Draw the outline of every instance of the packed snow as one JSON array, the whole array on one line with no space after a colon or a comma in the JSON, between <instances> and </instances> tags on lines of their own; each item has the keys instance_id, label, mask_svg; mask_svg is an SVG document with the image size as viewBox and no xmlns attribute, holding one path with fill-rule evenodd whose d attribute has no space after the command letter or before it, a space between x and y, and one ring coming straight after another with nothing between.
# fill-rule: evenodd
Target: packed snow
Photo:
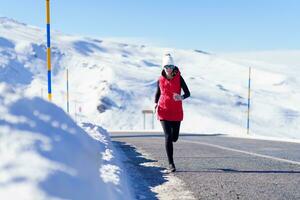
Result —
<instances>
[{"instance_id":1,"label":"packed snow","mask_svg":"<svg viewBox=\"0 0 300 200\"><path fill-rule=\"evenodd\" d=\"M16 91L2 82L0 85L0 108L1 112L0 123L0 185L0 199L7 199L99 199L99 197L105 199L132 199L131 191L127 182L127 176L111 143L110 138L106 130L102 128L88 123L84 123L79 126L60 108L38 97L29 98L24 96L21 92Z\"/></svg>"}]
</instances>

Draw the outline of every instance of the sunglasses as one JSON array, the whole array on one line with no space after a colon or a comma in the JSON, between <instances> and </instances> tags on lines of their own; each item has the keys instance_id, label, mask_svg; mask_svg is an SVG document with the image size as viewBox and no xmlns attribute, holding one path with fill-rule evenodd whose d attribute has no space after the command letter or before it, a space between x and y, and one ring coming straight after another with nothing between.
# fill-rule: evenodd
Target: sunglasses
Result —
<instances>
[{"instance_id":1,"label":"sunglasses","mask_svg":"<svg viewBox=\"0 0 300 200\"><path fill-rule=\"evenodd\" d=\"M164 68L167 69L174 69L176 67L173 65L165 65Z\"/></svg>"}]
</instances>

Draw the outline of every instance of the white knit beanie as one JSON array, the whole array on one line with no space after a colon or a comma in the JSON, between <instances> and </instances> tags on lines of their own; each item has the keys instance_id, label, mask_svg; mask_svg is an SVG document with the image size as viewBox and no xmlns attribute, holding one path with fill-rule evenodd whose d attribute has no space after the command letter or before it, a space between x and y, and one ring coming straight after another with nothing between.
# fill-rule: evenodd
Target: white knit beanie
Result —
<instances>
[{"instance_id":1,"label":"white knit beanie","mask_svg":"<svg viewBox=\"0 0 300 200\"><path fill-rule=\"evenodd\" d=\"M174 65L174 61L170 53L165 53L163 57L162 63L162 67L164 67L166 65Z\"/></svg>"}]
</instances>

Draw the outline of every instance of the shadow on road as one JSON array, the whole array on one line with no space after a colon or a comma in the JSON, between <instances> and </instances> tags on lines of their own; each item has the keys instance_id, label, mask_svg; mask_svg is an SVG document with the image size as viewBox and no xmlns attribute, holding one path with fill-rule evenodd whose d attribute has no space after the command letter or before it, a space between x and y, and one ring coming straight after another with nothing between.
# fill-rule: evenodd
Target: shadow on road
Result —
<instances>
[{"instance_id":1,"label":"shadow on road","mask_svg":"<svg viewBox=\"0 0 300 200\"><path fill-rule=\"evenodd\" d=\"M161 185L167 181L164 177L162 171L164 168L153 166L152 162L154 163L158 161L145 158L142 154L136 151L136 148L125 143L124 142L112 141L115 148L124 153L124 158L122 158L122 161L130 178L130 183L133 187L136 199L158 199L155 192L151 191L151 188Z\"/></svg>"},{"instance_id":2,"label":"shadow on road","mask_svg":"<svg viewBox=\"0 0 300 200\"><path fill-rule=\"evenodd\" d=\"M264 170L260 171L258 170L238 170L232 169L212 168L213 169L195 170L177 170L176 174L177 173L213 173L245 173L262 174L300 174L300 171L296 171L290 170L292 171L282 170Z\"/></svg>"},{"instance_id":3,"label":"shadow on road","mask_svg":"<svg viewBox=\"0 0 300 200\"><path fill-rule=\"evenodd\" d=\"M115 135L111 135L111 138L141 138L146 137L144 138L153 137L164 137L164 134L163 133L159 134L150 134L144 133L146 134L132 134L124 135L126 134ZM192 137L206 137L217 136L221 136L225 134L209 134L211 135L205 134L180 134L180 137L187 137L185 136Z\"/></svg>"}]
</instances>

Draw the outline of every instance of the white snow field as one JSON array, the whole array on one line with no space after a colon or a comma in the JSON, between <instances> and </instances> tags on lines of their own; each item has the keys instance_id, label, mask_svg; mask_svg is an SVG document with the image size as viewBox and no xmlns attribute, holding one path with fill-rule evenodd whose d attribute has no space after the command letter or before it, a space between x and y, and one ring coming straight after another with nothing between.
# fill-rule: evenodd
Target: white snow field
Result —
<instances>
[{"instance_id":1,"label":"white snow field","mask_svg":"<svg viewBox=\"0 0 300 200\"><path fill-rule=\"evenodd\" d=\"M32 199L32 195L37 199L99 199L114 199L131 198L130 187L127 183L127 176L118 158L119 154L113 149L107 130L143 130L143 109L153 109L156 86L161 70L161 61L163 53L167 51L172 54L191 92L191 97L184 101L185 116L181 128L182 132L205 134L214 134L218 133L241 137L246 136L248 85L248 70L252 66L250 125L250 135L254 137L275 138L279 140L300 140L300 107L299 103L300 95L300 71L298 59L300 51L286 51L241 53L218 55L195 50L168 49L114 42L108 40L68 35L55 31L51 32L52 60L52 103L47 101L46 30L3 17L0 20L0 172L0 199ZM66 112L66 69L69 71L70 114ZM151 128L151 116L147 116L146 128ZM155 120L155 130L161 130L160 124Z\"/></svg>"}]
</instances>

